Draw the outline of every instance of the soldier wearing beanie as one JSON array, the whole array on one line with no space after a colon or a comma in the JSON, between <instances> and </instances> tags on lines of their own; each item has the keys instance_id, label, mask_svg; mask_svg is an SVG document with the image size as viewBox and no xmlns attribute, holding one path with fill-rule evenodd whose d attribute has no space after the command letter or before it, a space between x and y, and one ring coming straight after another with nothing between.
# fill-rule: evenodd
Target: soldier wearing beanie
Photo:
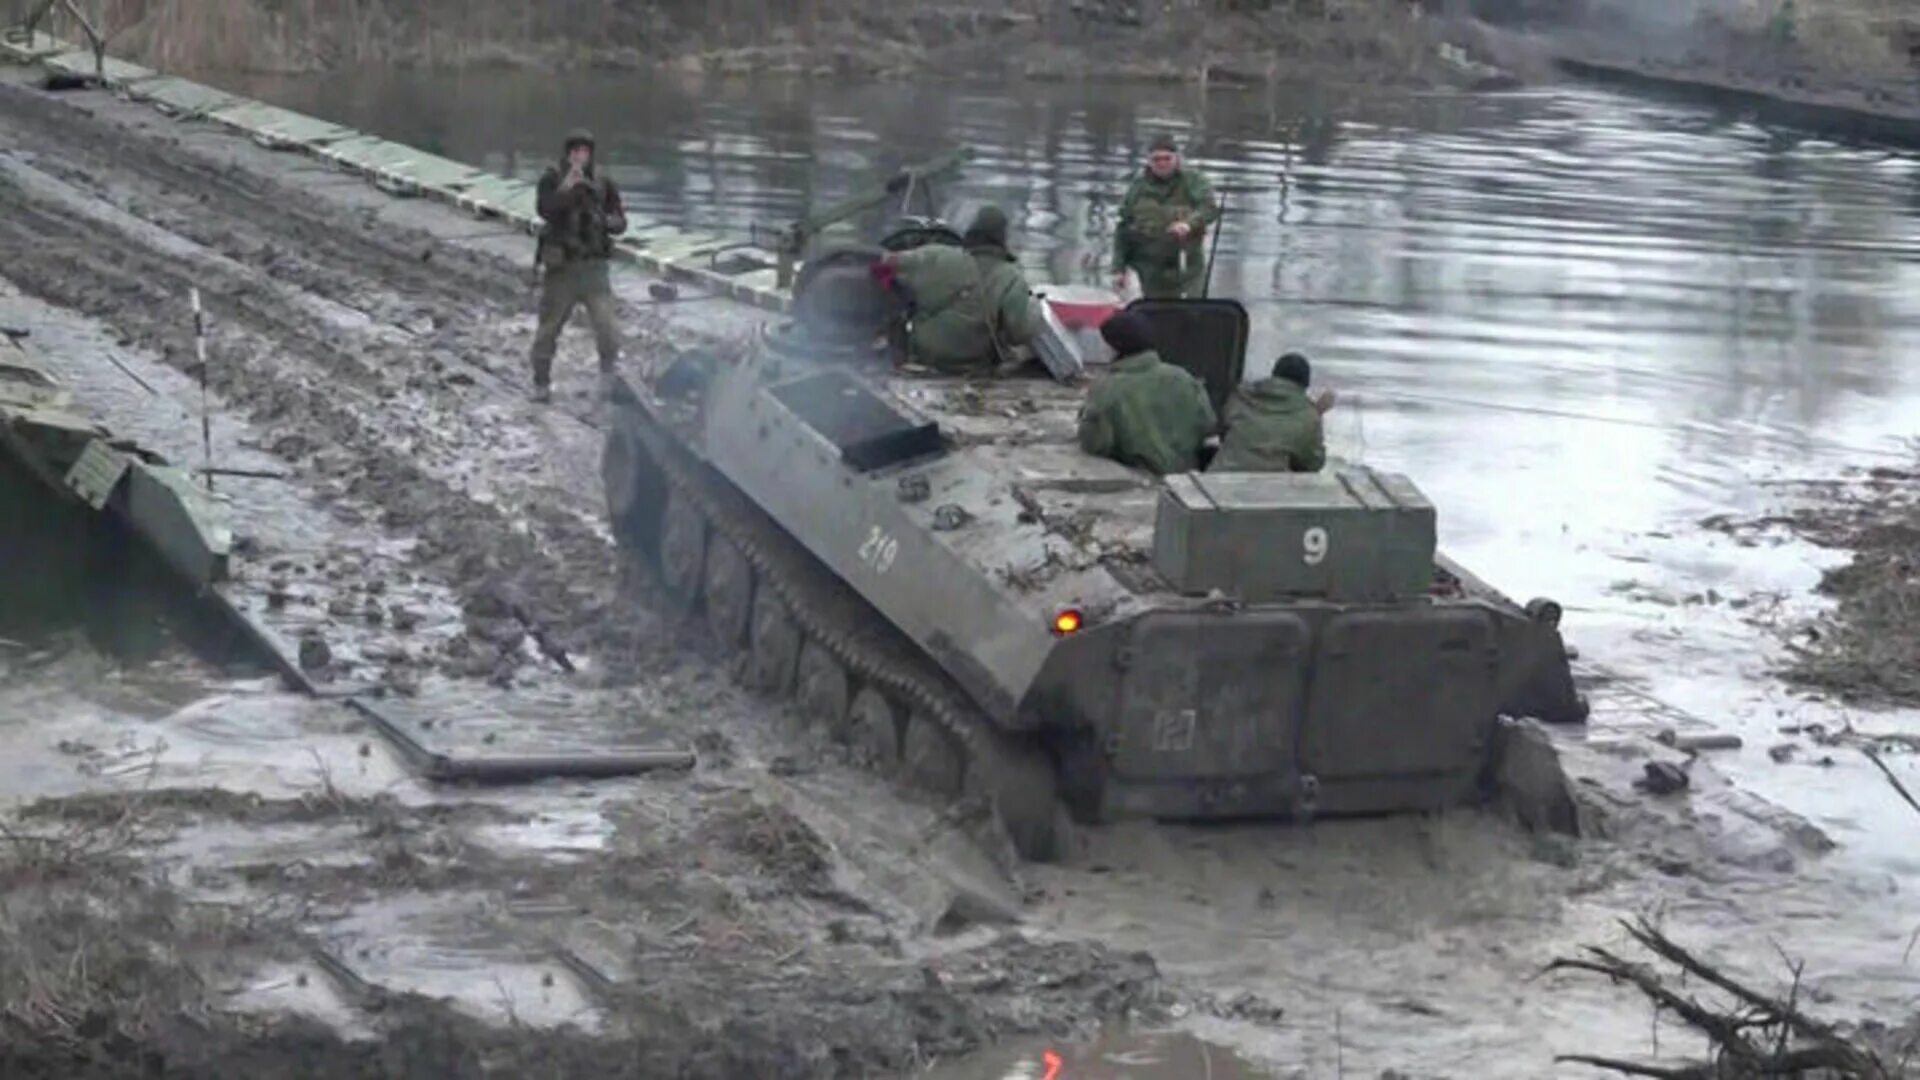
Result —
<instances>
[{"instance_id":1,"label":"soldier wearing beanie","mask_svg":"<svg viewBox=\"0 0 1920 1080\"><path fill-rule=\"evenodd\" d=\"M1269 377L1237 388L1225 409L1225 430L1219 452L1209 466L1208 472L1316 472L1325 466L1325 451L1322 413L1332 405L1330 394L1314 401L1308 394L1312 376L1310 362L1300 353L1288 353L1277 360Z\"/></svg>"},{"instance_id":2,"label":"soldier wearing beanie","mask_svg":"<svg viewBox=\"0 0 1920 1080\"><path fill-rule=\"evenodd\" d=\"M1109 317L1101 326L1101 334L1118 356L1108 376L1093 388L1079 418L1078 437L1083 450L1161 475L1195 470L1202 444L1215 431L1216 417L1204 385L1188 371L1162 361L1155 350L1148 322L1135 312L1122 311Z\"/></svg>"},{"instance_id":3,"label":"soldier wearing beanie","mask_svg":"<svg viewBox=\"0 0 1920 1080\"><path fill-rule=\"evenodd\" d=\"M1006 214L994 205L981 209L965 231L961 249L934 242L909 251L885 256L876 267L876 276L904 295L910 308L909 358L940 370L955 373L990 369L1015 347L1030 343L1036 331L1039 315L1027 283L1007 245L1009 223Z\"/></svg>"}]
</instances>

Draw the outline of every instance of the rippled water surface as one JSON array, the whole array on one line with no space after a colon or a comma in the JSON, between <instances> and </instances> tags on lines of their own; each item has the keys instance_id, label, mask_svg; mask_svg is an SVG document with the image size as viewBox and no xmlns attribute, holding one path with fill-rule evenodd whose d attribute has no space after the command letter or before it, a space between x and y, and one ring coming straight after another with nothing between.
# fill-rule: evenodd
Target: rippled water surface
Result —
<instances>
[{"instance_id":1,"label":"rippled water surface","mask_svg":"<svg viewBox=\"0 0 1920 1080\"><path fill-rule=\"evenodd\" d=\"M687 227L738 235L832 202L898 164L969 144L979 157L946 193L957 207L992 200L1011 210L1022 255L1044 278L1087 279L1104 259L1112 203L1142 141L1161 129L1178 133L1230 200L1213 292L1242 300L1256 317L1255 363L1284 345L1308 350L1330 383L1378 400L1348 415L1349 448L1396 459L1442 496L1475 490L1461 466L1501 464L1555 472L1562 494L1623 496L1611 509L1652 525L1677 501L1704 501L1730 467L1885 454L1920 392L1920 303L1911 298L1920 169L1913 156L1769 132L1720 115L1569 86L1501 96L1338 98L1290 91L1196 94L1136 88L692 84L587 75L552 78L491 74L459 79L405 76L257 83L246 88L281 102L502 171L535 175L567 126L589 125L638 212ZM1456 540L1481 532L1468 499L1447 508ZM1584 419L1507 410L1514 407L1577 413Z\"/></svg>"}]
</instances>

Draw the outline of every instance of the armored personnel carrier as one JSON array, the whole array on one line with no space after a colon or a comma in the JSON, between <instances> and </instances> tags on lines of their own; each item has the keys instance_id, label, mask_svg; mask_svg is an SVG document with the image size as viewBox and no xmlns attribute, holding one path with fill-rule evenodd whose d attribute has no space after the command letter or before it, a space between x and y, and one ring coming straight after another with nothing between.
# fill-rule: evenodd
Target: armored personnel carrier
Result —
<instances>
[{"instance_id":1,"label":"armored personnel carrier","mask_svg":"<svg viewBox=\"0 0 1920 1080\"><path fill-rule=\"evenodd\" d=\"M1024 857L1053 857L1070 816L1088 822L1131 816L1188 819L1376 813L1444 807L1474 798L1491 772L1503 716L1583 720L1550 600L1518 605L1435 552L1435 510L1407 478L1357 467L1306 475L1198 473L1161 478L1082 453L1074 437L1085 387L1055 382L1039 364L992 378L956 378L902 368L876 342L893 313L866 273L878 250L842 249L809 259L796 279L793 316L733 351L690 351L649 379L617 383L602 469L612 522L621 541L654 562L665 591L741 655L746 680L765 692L796 697L800 711L873 768L940 796L988 796ZM1162 356L1200 375L1219 406L1243 375L1249 318L1234 301L1135 302L1154 327ZM920 219L888 235L882 248L958 241L950 230Z\"/></svg>"}]
</instances>

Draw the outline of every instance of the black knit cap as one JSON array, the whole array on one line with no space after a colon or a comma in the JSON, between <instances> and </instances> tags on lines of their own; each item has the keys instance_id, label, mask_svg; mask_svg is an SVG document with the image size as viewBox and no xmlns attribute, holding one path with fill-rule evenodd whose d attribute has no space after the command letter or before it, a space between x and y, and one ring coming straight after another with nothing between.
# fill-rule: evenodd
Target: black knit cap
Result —
<instances>
[{"instance_id":1,"label":"black knit cap","mask_svg":"<svg viewBox=\"0 0 1920 1080\"><path fill-rule=\"evenodd\" d=\"M577 128L568 133L563 144L563 153L569 153L577 146L585 146L591 150L596 148L595 138L589 130L582 128Z\"/></svg>"},{"instance_id":2,"label":"black knit cap","mask_svg":"<svg viewBox=\"0 0 1920 1080\"><path fill-rule=\"evenodd\" d=\"M963 236L963 242L968 246L991 245L1003 248L1007 247L1009 223L1006 213L996 206L988 205L978 211Z\"/></svg>"},{"instance_id":3,"label":"black knit cap","mask_svg":"<svg viewBox=\"0 0 1920 1080\"><path fill-rule=\"evenodd\" d=\"M1103 339L1115 352L1118 357L1124 357L1153 349L1149 325L1146 319L1137 313L1122 310L1108 317L1101 325L1100 329Z\"/></svg>"},{"instance_id":4,"label":"black knit cap","mask_svg":"<svg viewBox=\"0 0 1920 1080\"><path fill-rule=\"evenodd\" d=\"M1311 366L1307 358L1299 353L1286 353L1275 362L1272 376L1292 382L1303 389L1309 388L1311 381Z\"/></svg>"}]
</instances>

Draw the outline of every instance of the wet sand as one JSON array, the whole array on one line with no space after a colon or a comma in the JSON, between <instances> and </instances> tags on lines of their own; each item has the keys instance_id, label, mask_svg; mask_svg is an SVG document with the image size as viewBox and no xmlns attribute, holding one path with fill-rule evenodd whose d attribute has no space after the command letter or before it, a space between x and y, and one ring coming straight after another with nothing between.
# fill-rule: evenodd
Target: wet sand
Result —
<instances>
[{"instance_id":1,"label":"wet sand","mask_svg":"<svg viewBox=\"0 0 1920 1080\"><path fill-rule=\"evenodd\" d=\"M517 366L531 332L524 240L448 212L390 198L305 163L95 93L51 97L0 85L0 237L13 254L0 272L24 293L0 301L60 348L83 400L114 380L106 352L162 378L169 405L100 397L115 426L155 417L149 437L187 457L196 433L182 295L198 283L214 300L213 371L221 437L294 478L281 488L237 488L240 517L258 519L257 553L241 567L261 595L271 592L275 560L317 569L300 587L327 614L337 596L361 612L374 583L401 573L444 615L421 644L384 621L315 615L328 634L339 634L344 678L396 672L417 686L411 704L452 717L562 702L584 732L622 733L642 717L703 748L694 775L485 793L434 790L411 778L349 713L189 667L185 699L102 696L112 664L57 648L8 669L8 828L40 830L7 869L14 924L32 932L74 917L75 889L121 882L120 940L159 945L153 926L220 915L195 941L220 947L164 952L155 977L168 993L188 996L219 1035L186 1044L137 1008L81 1024L97 984L39 1013L29 1069L142 1049L257 1075L372 1072L381 1052L412 1075L468 1075L483 1061L561 1063L617 1075L903 1075L1022 1034L1076 1040L1103 1022L1172 1023L1280 1076L1396 1068L1420 1075L1538 1078L1570 1051L1634 1052L1646 1046L1646 1007L1605 985L1538 972L1581 942L1616 938L1615 919L1664 910L1670 931L1758 982L1785 978L1766 937L1808 962L1806 984L1838 1016L1904 1021L1916 984L1896 945L1919 922L1912 867L1864 845L1836 850L1817 827L1729 782L1711 758L1692 764L1693 792L1658 801L1630 786L1646 761L1680 758L1639 735L1671 722L1615 675L1596 679L1608 716L1565 747L1593 828L1579 842L1537 839L1487 812L1304 828L1126 826L1088 831L1071 865L1023 869L1023 928L949 919L954 893L944 879L981 857L927 809L850 770L780 713L740 692L703 636L648 607L644 575L623 573L600 519L589 362L579 337L568 338L559 368L561 407L540 413L521 400ZM643 356L653 341L738 332L715 304L662 309L645 304L645 280L623 281L625 313ZM559 671L498 624L502 596L532 604L589 673ZM259 1040L229 1014L277 1006L334 1026L272 1028ZM1606 652L1608 671L1674 662L1671 642L1646 640L1641 655ZM360 1027L382 1032L385 1051L339 1040ZM71 944L52 932L15 935L14 942ZM312 939L351 979L296 943ZM314 558L315 539L352 553ZM451 994L458 1009L410 996Z\"/></svg>"}]
</instances>

